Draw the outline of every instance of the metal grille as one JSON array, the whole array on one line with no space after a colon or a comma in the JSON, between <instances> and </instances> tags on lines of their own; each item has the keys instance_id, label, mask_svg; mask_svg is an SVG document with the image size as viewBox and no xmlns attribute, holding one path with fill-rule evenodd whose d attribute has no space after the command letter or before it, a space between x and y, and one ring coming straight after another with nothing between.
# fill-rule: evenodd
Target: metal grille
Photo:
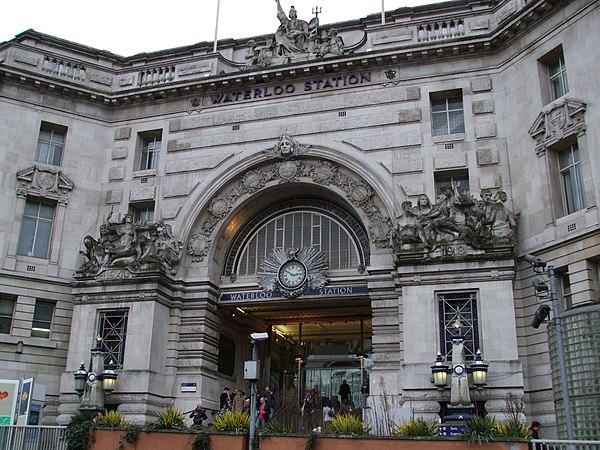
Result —
<instances>
[{"instance_id":1,"label":"metal grille","mask_svg":"<svg viewBox=\"0 0 600 450\"><path fill-rule=\"evenodd\" d=\"M98 334L102 339L102 349L104 353L104 363L108 364L111 362L116 363L118 368L122 368L124 358L128 313L127 309L117 311L101 311L99 317L99 329Z\"/></svg>"},{"instance_id":2,"label":"metal grille","mask_svg":"<svg viewBox=\"0 0 600 450\"><path fill-rule=\"evenodd\" d=\"M478 324L476 296L474 292L452 293L438 294L440 329L440 348L442 353L446 358L451 359L452 345L452 338L456 331L456 324L460 323L461 328L460 330L464 338L465 359L469 360L473 360L476 352L479 348Z\"/></svg>"}]
</instances>

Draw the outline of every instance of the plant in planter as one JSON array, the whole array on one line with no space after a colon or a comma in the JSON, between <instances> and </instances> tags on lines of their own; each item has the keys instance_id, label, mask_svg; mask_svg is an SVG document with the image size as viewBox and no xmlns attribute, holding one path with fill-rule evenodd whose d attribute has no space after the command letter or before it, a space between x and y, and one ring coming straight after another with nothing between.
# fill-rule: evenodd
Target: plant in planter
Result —
<instances>
[{"instance_id":1,"label":"plant in planter","mask_svg":"<svg viewBox=\"0 0 600 450\"><path fill-rule=\"evenodd\" d=\"M527 426L520 420L524 416L525 404L523 400L513 393L509 392L505 400L506 408L505 412L506 420L497 424L497 430L496 430L498 437L506 439L531 439L531 433Z\"/></svg>"},{"instance_id":2,"label":"plant in planter","mask_svg":"<svg viewBox=\"0 0 600 450\"><path fill-rule=\"evenodd\" d=\"M283 418L275 416L275 418L269 421L263 429L261 430L262 434L290 434L296 432Z\"/></svg>"},{"instance_id":3,"label":"plant in planter","mask_svg":"<svg viewBox=\"0 0 600 450\"><path fill-rule=\"evenodd\" d=\"M99 428L118 428L122 429L126 427L127 423L126 422L123 414L117 411L108 411L104 414L103 414L97 422L96 425Z\"/></svg>"},{"instance_id":4,"label":"plant in planter","mask_svg":"<svg viewBox=\"0 0 600 450\"><path fill-rule=\"evenodd\" d=\"M90 430L94 430L93 413L81 412L72 417L71 422L67 425L66 434L67 450L87 450L90 436Z\"/></svg>"},{"instance_id":5,"label":"plant in planter","mask_svg":"<svg viewBox=\"0 0 600 450\"><path fill-rule=\"evenodd\" d=\"M250 420L249 415L242 412L230 411L214 417L212 422L214 427L217 431L232 432L239 434L248 433L250 426Z\"/></svg>"},{"instance_id":6,"label":"plant in planter","mask_svg":"<svg viewBox=\"0 0 600 450\"><path fill-rule=\"evenodd\" d=\"M210 450L210 438L207 432L203 430L202 430L197 433L197 435L192 445L192 450Z\"/></svg>"},{"instance_id":7,"label":"plant in planter","mask_svg":"<svg viewBox=\"0 0 600 450\"><path fill-rule=\"evenodd\" d=\"M391 433L394 435L408 437L431 437L439 435L438 427L437 423L426 421L422 418L414 418L403 422L399 425L397 425L395 430Z\"/></svg>"},{"instance_id":8,"label":"plant in planter","mask_svg":"<svg viewBox=\"0 0 600 450\"><path fill-rule=\"evenodd\" d=\"M159 415L157 421L147 426L149 430L183 430L188 428L185 422L186 418L182 411L172 407L168 407L166 410Z\"/></svg>"},{"instance_id":9,"label":"plant in planter","mask_svg":"<svg viewBox=\"0 0 600 450\"><path fill-rule=\"evenodd\" d=\"M331 422L330 430L333 434L340 435L349 435L353 436L364 435L368 435L371 431L370 427L365 427L365 426L361 418L352 414L337 414Z\"/></svg>"},{"instance_id":10,"label":"plant in planter","mask_svg":"<svg viewBox=\"0 0 600 450\"><path fill-rule=\"evenodd\" d=\"M466 422L467 427L467 431L464 436L468 442L482 444L483 442L488 443L497 436L497 425L495 419L490 416L482 416L476 415Z\"/></svg>"}]
</instances>

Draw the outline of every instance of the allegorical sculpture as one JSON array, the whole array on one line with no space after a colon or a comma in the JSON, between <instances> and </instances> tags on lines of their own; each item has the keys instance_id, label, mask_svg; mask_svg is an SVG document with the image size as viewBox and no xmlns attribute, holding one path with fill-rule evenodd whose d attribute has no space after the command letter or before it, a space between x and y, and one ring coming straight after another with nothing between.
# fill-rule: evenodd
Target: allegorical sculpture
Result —
<instances>
[{"instance_id":1,"label":"allegorical sculpture","mask_svg":"<svg viewBox=\"0 0 600 450\"><path fill-rule=\"evenodd\" d=\"M134 223L132 215L126 214L120 222L111 222L112 211L100 227L100 235L98 240L88 234L83 240L85 250L79 252L85 259L78 272L83 275L95 275L108 268L127 269L133 272L140 272L159 269L175 273L181 260L181 242L174 237L170 225L161 221L157 223Z\"/></svg>"},{"instance_id":2,"label":"allegorical sculpture","mask_svg":"<svg viewBox=\"0 0 600 450\"><path fill-rule=\"evenodd\" d=\"M287 15L283 9L279 0L276 0L277 8L277 17L280 24L274 35L271 43L260 48L254 40L248 41L248 49L245 59L245 70L289 63L293 61L304 61L319 58L343 55L345 51L343 39L334 28L326 30L320 29L318 16L320 9L315 7L312 12L316 16L308 22L298 18L296 8L292 5Z\"/></svg>"},{"instance_id":3,"label":"allegorical sculpture","mask_svg":"<svg viewBox=\"0 0 600 450\"><path fill-rule=\"evenodd\" d=\"M445 187L434 205L425 194L420 194L416 207L409 199L401 204L402 214L396 219L393 235L393 244L398 252L422 250L431 252L442 245L458 244L462 243L477 249L481 249L512 245L518 214L513 214L505 205L507 194L498 190L494 198L490 190L485 189L481 191L479 201L469 194L458 192L459 183L452 186Z\"/></svg>"}]
</instances>

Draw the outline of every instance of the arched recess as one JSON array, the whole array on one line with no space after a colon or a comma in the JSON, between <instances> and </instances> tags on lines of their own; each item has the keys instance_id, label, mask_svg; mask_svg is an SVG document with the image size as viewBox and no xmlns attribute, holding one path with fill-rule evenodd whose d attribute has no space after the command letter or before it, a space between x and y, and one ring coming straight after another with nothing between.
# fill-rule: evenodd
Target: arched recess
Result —
<instances>
[{"instance_id":1,"label":"arched recess","mask_svg":"<svg viewBox=\"0 0 600 450\"><path fill-rule=\"evenodd\" d=\"M189 258L187 265L192 266L196 263L211 264L208 275L215 280L222 275L230 243L260 208L269 208L274 202L302 196L329 200L346 210L364 226L371 248L389 248L393 224L386 204L378 194L381 186L376 189L360 174L344 165L322 158L322 149L318 149L319 157L310 157L310 146L303 146L304 154L281 155L274 148L269 159L263 159L239 172L210 197L204 199L205 209L197 216L191 231L187 247ZM376 178L371 172L365 170L364 174Z\"/></svg>"}]
</instances>

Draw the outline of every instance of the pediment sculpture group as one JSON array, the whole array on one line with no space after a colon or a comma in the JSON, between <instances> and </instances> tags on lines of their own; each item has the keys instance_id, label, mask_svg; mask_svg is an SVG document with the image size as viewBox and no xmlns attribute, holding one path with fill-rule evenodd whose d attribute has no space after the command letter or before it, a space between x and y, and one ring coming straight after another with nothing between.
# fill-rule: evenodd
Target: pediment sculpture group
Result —
<instances>
[{"instance_id":1,"label":"pediment sculpture group","mask_svg":"<svg viewBox=\"0 0 600 450\"><path fill-rule=\"evenodd\" d=\"M443 243L462 242L474 248L488 248L513 244L518 214L514 214L506 208L507 194L503 191L493 192L487 189L482 190L478 199L467 193L459 193L459 182L443 188L434 205L425 193L420 195L415 206L409 199L401 204L402 214L396 218L393 236L393 247L399 252L421 249L432 251Z\"/></svg>"},{"instance_id":2,"label":"pediment sculpture group","mask_svg":"<svg viewBox=\"0 0 600 450\"><path fill-rule=\"evenodd\" d=\"M278 0L277 0L277 17L280 24L273 37L273 42L260 48L254 40L248 41L248 51L245 57L245 68L248 69L289 63L296 60L306 60L320 57L344 55L344 41L335 28L328 29L325 33L319 27L318 11L313 11L315 17L308 22L298 19L296 8L292 5L287 16Z\"/></svg>"},{"instance_id":3,"label":"pediment sculpture group","mask_svg":"<svg viewBox=\"0 0 600 450\"><path fill-rule=\"evenodd\" d=\"M79 252L86 259L79 269L79 273L91 275L97 274L106 268L126 268L132 271L137 272L160 269L175 273L181 260L181 253L182 243L173 236L171 225L167 224L162 221L155 223L134 223L132 214L125 214L120 222L111 222L112 211L100 227L100 237L96 239L88 234L83 240L85 250Z\"/></svg>"}]
</instances>

